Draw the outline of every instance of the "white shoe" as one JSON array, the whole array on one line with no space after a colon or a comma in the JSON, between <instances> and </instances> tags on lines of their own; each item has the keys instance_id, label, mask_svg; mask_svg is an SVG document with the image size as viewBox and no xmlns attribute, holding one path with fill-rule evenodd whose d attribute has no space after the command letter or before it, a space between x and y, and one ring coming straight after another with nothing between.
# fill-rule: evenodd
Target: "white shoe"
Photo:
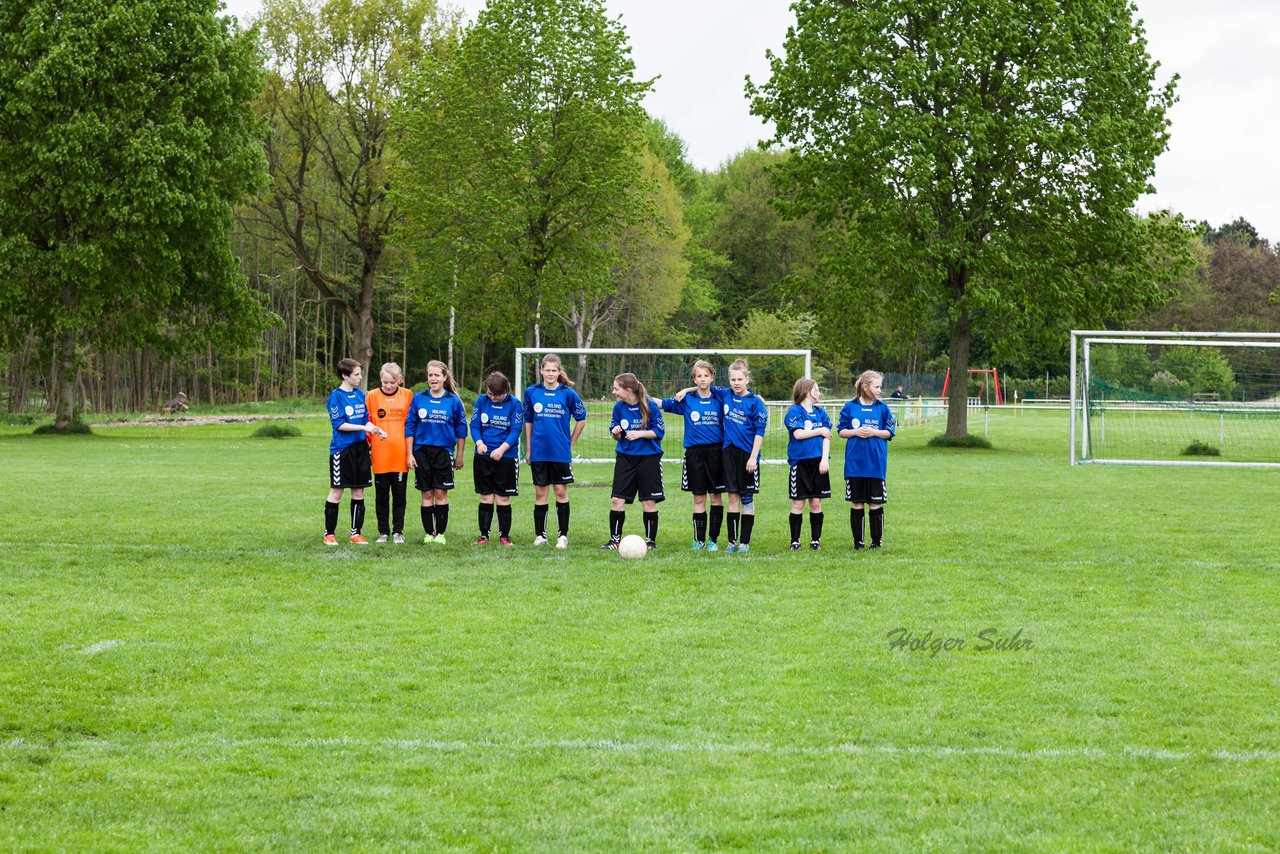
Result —
<instances>
[{"instance_id":1,"label":"white shoe","mask_svg":"<svg viewBox=\"0 0 1280 854\"><path fill-rule=\"evenodd\" d=\"M389 536L385 534L381 534L375 541L375 543L380 544L384 544L389 542Z\"/></svg>"},{"instance_id":2,"label":"white shoe","mask_svg":"<svg viewBox=\"0 0 1280 854\"><path fill-rule=\"evenodd\" d=\"M542 546L548 543L547 537L539 535L534 539L533 545L538 546Z\"/></svg>"},{"instance_id":3,"label":"white shoe","mask_svg":"<svg viewBox=\"0 0 1280 854\"><path fill-rule=\"evenodd\" d=\"M567 549L568 545L568 539L566 535L560 535L557 539L555 546L558 549Z\"/></svg>"},{"instance_id":4,"label":"white shoe","mask_svg":"<svg viewBox=\"0 0 1280 854\"><path fill-rule=\"evenodd\" d=\"M392 533L392 542L395 544L405 544L405 538L402 533Z\"/></svg>"}]
</instances>

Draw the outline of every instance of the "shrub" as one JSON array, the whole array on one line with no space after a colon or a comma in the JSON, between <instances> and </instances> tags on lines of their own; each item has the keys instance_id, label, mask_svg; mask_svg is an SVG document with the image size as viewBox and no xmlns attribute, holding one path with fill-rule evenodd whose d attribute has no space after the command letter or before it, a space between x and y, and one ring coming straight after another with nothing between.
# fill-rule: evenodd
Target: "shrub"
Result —
<instances>
[{"instance_id":1,"label":"shrub","mask_svg":"<svg viewBox=\"0 0 1280 854\"><path fill-rule=\"evenodd\" d=\"M279 439L293 437L298 437L302 435L298 426L294 424L273 422L260 425L252 434L253 437L264 438L272 438Z\"/></svg>"},{"instance_id":2,"label":"shrub","mask_svg":"<svg viewBox=\"0 0 1280 854\"><path fill-rule=\"evenodd\" d=\"M1198 441L1194 441L1180 452L1182 455L1191 456L1220 456L1220 450L1216 447L1204 442Z\"/></svg>"}]
</instances>

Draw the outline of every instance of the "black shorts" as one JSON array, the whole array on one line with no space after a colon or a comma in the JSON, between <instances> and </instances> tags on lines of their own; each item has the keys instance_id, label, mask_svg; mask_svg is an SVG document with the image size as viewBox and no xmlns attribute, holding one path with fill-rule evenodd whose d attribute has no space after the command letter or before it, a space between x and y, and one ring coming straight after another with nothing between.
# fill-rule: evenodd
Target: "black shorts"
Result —
<instances>
[{"instance_id":1,"label":"black shorts","mask_svg":"<svg viewBox=\"0 0 1280 854\"><path fill-rule=\"evenodd\" d=\"M331 488L364 488L373 484L370 449L368 442L362 440L341 451L330 455L329 462L330 484Z\"/></svg>"},{"instance_id":2,"label":"black shorts","mask_svg":"<svg viewBox=\"0 0 1280 854\"><path fill-rule=\"evenodd\" d=\"M750 453L730 444L722 449L725 492L741 495L758 493L760 486L760 467L758 457L755 473L747 472L745 466L750 457Z\"/></svg>"},{"instance_id":3,"label":"black shorts","mask_svg":"<svg viewBox=\"0 0 1280 854\"><path fill-rule=\"evenodd\" d=\"M618 453L616 457L611 497L624 499L628 505L638 496L641 501L649 501L660 502L665 500L662 474L661 455L657 454L641 455L633 455Z\"/></svg>"},{"instance_id":4,"label":"black shorts","mask_svg":"<svg viewBox=\"0 0 1280 854\"><path fill-rule=\"evenodd\" d=\"M875 478L857 477L850 477L846 479L846 501L854 503L873 503L879 505L887 504L887 492L884 480Z\"/></svg>"},{"instance_id":5,"label":"black shorts","mask_svg":"<svg viewBox=\"0 0 1280 854\"><path fill-rule=\"evenodd\" d=\"M529 464L533 482L535 486L547 486L553 484L568 484L574 482L571 462L532 461Z\"/></svg>"},{"instance_id":6,"label":"black shorts","mask_svg":"<svg viewBox=\"0 0 1280 854\"><path fill-rule=\"evenodd\" d=\"M419 491L428 491L433 489L450 490L455 487L455 473L452 449L438 446L424 445L415 447L413 453L417 466L415 473L415 488Z\"/></svg>"},{"instance_id":7,"label":"black shorts","mask_svg":"<svg viewBox=\"0 0 1280 854\"><path fill-rule=\"evenodd\" d=\"M476 494L483 495L495 494L509 497L518 495L518 467L514 454L495 461L487 455L473 455L473 475Z\"/></svg>"},{"instance_id":8,"label":"black shorts","mask_svg":"<svg viewBox=\"0 0 1280 854\"><path fill-rule=\"evenodd\" d=\"M796 465L790 467L789 484L789 494L792 501L815 498L822 499L831 497L831 490L829 472L825 473L819 471L820 457L798 460Z\"/></svg>"},{"instance_id":9,"label":"black shorts","mask_svg":"<svg viewBox=\"0 0 1280 854\"><path fill-rule=\"evenodd\" d=\"M695 445L686 449L682 465L682 475L681 490L697 495L714 494L725 492L722 446L718 445Z\"/></svg>"}]
</instances>

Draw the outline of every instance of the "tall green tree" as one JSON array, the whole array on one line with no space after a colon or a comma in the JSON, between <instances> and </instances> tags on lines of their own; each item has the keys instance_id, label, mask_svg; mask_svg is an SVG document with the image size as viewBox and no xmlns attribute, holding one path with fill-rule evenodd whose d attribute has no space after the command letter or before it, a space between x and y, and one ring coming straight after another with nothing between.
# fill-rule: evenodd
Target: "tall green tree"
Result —
<instances>
[{"instance_id":1,"label":"tall green tree","mask_svg":"<svg viewBox=\"0 0 1280 854\"><path fill-rule=\"evenodd\" d=\"M244 221L256 234L272 239L295 262L322 300L342 310L356 358L368 365L373 356L375 305L380 283L405 265L389 244L389 236L398 223L401 211L387 193L398 155L398 128L391 123L392 108L411 69L432 51L446 48L453 19L439 16L435 0L266 0L259 22L268 80L257 107L270 126L265 143L272 185Z\"/></svg>"},{"instance_id":2,"label":"tall green tree","mask_svg":"<svg viewBox=\"0 0 1280 854\"><path fill-rule=\"evenodd\" d=\"M771 80L747 86L753 112L775 124L774 144L794 147L795 154L777 172L794 196L793 211L816 213L820 224L839 226L823 275L831 282L820 310L827 335L836 340L881 294L883 307L902 323L942 308L947 316L951 372L965 377L974 330L988 331L997 356L1017 354L1025 329L1090 322L1106 315L1144 310L1160 300L1172 271L1154 258L1185 258L1185 236L1170 218L1136 218L1130 208L1149 187L1155 159L1168 145L1166 112L1174 100L1174 80L1159 86L1143 31L1129 0L885 0L875 3L798 0L782 56L770 54ZM966 434L965 382L953 382L946 435Z\"/></svg>"},{"instance_id":3,"label":"tall green tree","mask_svg":"<svg viewBox=\"0 0 1280 854\"><path fill-rule=\"evenodd\" d=\"M492 0L452 54L427 60L411 84L404 102L403 166L397 184L397 198L407 214L405 241L416 253L420 281L429 299L443 306L466 304L471 312L502 313L513 336L531 346L539 344L540 320L551 306L566 313L571 293L582 300L611 292L617 256L611 240L650 215L639 153L646 116L639 103L651 84L637 80L622 24L606 16L602 0Z\"/></svg>"},{"instance_id":4,"label":"tall green tree","mask_svg":"<svg viewBox=\"0 0 1280 854\"><path fill-rule=\"evenodd\" d=\"M252 35L219 14L218 0L25 0L0 3L0 312L6 337L34 332L53 347L58 365L56 427L63 429L76 417L75 382L79 353L86 347L160 342L175 336L224 334L227 341L258 330L261 309L243 286L228 240L233 204L262 184L260 129L250 107L261 81Z\"/></svg>"}]
</instances>

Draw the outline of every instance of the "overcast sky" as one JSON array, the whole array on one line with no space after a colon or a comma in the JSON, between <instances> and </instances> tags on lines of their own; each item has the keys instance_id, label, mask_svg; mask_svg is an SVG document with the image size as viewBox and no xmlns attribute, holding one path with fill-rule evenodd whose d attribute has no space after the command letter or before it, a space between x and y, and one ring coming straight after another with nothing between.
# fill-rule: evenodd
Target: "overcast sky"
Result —
<instances>
[{"instance_id":1,"label":"overcast sky","mask_svg":"<svg viewBox=\"0 0 1280 854\"><path fill-rule=\"evenodd\" d=\"M1276 154L1280 134L1280 4L1272 0L1136 0L1145 21L1151 55L1161 63L1160 84L1177 72L1179 103L1172 109L1171 148L1159 159L1155 179L1156 194L1139 202L1143 211L1169 207L1194 220L1207 220L1216 226L1243 216L1274 244L1280 241L1280 166ZM605 0L611 15L620 16L629 35L639 78L659 77L645 106L687 141L689 157L696 166L710 170L766 135L762 124L749 113L742 86L746 74L761 83L768 78L765 50L780 47L792 18L788 0ZM229 12L243 18L256 14L261 0L226 0ZM453 0L473 20L485 0Z\"/></svg>"}]
</instances>

